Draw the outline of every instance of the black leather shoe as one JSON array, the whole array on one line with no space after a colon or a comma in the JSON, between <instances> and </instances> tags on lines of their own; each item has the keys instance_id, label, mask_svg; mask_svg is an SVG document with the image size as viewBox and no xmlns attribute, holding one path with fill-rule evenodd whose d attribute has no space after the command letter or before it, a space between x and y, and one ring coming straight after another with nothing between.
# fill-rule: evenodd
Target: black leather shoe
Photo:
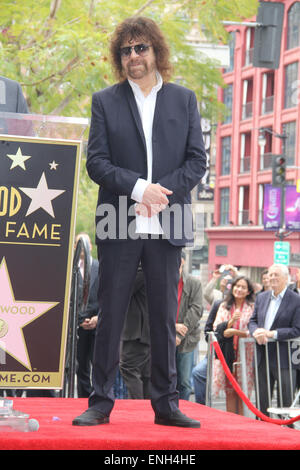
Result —
<instances>
[{"instance_id":1,"label":"black leather shoe","mask_svg":"<svg viewBox=\"0 0 300 470\"><path fill-rule=\"evenodd\" d=\"M168 426L188 427L191 428L200 428L200 422L190 418L185 415L179 410L178 410L174 412L173 412L168 415L156 415L155 418L154 423L157 424Z\"/></svg>"},{"instance_id":2,"label":"black leather shoe","mask_svg":"<svg viewBox=\"0 0 300 470\"><path fill-rule=\"evenodd\" d=\"M99 411L95 409L89 408L83 413L77 417L73 420L72 424L76 426L92 426L109 423L109 417L104 415L104 414Z\"/></svg>"}]
</instances>

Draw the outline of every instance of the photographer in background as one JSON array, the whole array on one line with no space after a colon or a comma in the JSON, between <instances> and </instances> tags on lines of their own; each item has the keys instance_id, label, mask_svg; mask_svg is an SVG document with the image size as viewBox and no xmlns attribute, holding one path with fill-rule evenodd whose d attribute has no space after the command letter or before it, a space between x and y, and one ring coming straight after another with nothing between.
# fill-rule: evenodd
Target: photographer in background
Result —
<instances>
[{"instance_id":1,"label":"photographer in background","mask_svg":"<svg viewBox=\"0 0 300 470\"><path fill-rule=\"evenodd\" d=\"M203 294L204 298L208 303L210 305L219 300L223 300L224 297L230 288L232 281L238 274L237 268L231 265L223 265L218 269L213 272L212 279L208 283L205 288Z\"/></svg>"}]
</instances>

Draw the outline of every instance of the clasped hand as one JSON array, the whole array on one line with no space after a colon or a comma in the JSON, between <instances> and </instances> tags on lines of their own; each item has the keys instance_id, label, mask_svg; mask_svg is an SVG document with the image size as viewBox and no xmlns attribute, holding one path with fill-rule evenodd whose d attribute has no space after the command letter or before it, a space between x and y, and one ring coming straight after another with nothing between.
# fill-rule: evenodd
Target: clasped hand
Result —
<instances>
[{"instance_id":1,"label":"clasped hand","mask_svg":"<svg viewBox=\"0 0 300 470\"><path fill-rule=\"evenodd\" d=\"M171 195L172 191L158 184L154 184L150 183L147 187L144 192L142 202L135 205L135 209L136 213L145 217L151 217L157 214L166 208L169 202L168 198L167 196Z\"/></svg>"},{"instance_id":2,"label":"clasped hand","mask_svg":"<svg viewBox=\"0 0 300 470\"><path fill-rule=\"evenodd\" d=\"M98 319L98 316L94 316L91 318L87 318L82 322L80 326L85 330L92 330L96 328Z\"/></svg>"},{"instance_id":3,"label":"clasped hand","mask_svg":"<svg viewBox=\"0 0 300 470\"><path fill-rule=\"evenodd\" d=\"M253 336L259 345L265 345L268 341L268 339L273 337L273 331L270 331L263 328L258 328L254 331Z\"/></svg>"}]
</instances>

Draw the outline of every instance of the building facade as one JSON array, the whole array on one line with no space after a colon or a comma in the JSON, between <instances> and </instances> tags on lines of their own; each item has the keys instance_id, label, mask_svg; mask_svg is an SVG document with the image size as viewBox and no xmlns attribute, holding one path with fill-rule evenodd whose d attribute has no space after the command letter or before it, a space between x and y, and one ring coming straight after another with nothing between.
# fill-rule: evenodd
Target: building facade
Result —
<instances>
[{"instance_id":1,"label":"building facade","mask_svg":"<svg viewBox=\"0 0 300 470\"><path fill-rule=\"evenodd\" d=\"M295 185L300 175L300 1L284 0L284 17L279 68L274 70L253 67L254 28L240 25L227 27L231 37L231 63L229 68L223 70L223 77L227 87L218 91L219 98L225 105L228 112L223 122L218 124L216 134L216 171L213 226L206 230L209 244L209 270L213 270L223 264L231 264L239 267L255 281L259 281L260 275L264 268L273 263L274 249L274 242L278 240L274 231L265 231L263 224L263 205L265 185L272 182L272 155L285 154L287 165L286 174L287 184ZM292 232L284 240L290 242L291 252L291 266L299 266L300 242L300 232ZM266 127L269 131L264 133L264 146L259 146L259 138Z\"/></svg>"}]
</instances>

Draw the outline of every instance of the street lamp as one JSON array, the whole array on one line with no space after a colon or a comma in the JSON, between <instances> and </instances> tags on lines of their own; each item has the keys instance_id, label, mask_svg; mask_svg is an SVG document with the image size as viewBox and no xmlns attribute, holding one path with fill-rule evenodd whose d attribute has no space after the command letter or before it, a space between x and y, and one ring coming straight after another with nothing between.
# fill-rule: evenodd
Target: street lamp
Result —
<instances>
[{"instance_id":1,"label":"street lamp","mask_svg":"<svg viewBox=\"0 0 300 470\"><path fill-rule=\"evenodd\" d=\"M260 132L258 138L258 143L260 147L262 152L263 152L263 150L266 144L266 139L264 131L263 132L260 128Z\"/></svg>"},{"instance_id":2,"label":"street lamp","mask_svg":"<svg viewBox=\"0 0 300 470\"><path fill-rule=\"evenodd\" d=\"M285 154L285 141L288 135L284 133L282 134L275 132L270 128L266 127L261 127L257 129L259 130L258 140L258 144L260 148L261 169L264 169L270 166L269 160L270 156L268 153L267 167L266 164L265 158L264 154L264 150L267 142L266 134L270 134L272 136L282 139L283 143L282 148L282 153Z\"/></svg>"},{"instance_id":3,"label":"street lamp","mask_svg":"<svg viewBox=\"0 0 300 470\"><path fill-rule=\"evenodd\" d=\"M266 144L266 140L265 133L268 133L275 137L282 139L283 143L283 153L285 150L285 141L288 136L288 135L284 133L282 134L275 132L271 129L266 127L261 127L260 126L259 131L258 143L260 147L264 147Z\"/></svg>"}]
</instances>

